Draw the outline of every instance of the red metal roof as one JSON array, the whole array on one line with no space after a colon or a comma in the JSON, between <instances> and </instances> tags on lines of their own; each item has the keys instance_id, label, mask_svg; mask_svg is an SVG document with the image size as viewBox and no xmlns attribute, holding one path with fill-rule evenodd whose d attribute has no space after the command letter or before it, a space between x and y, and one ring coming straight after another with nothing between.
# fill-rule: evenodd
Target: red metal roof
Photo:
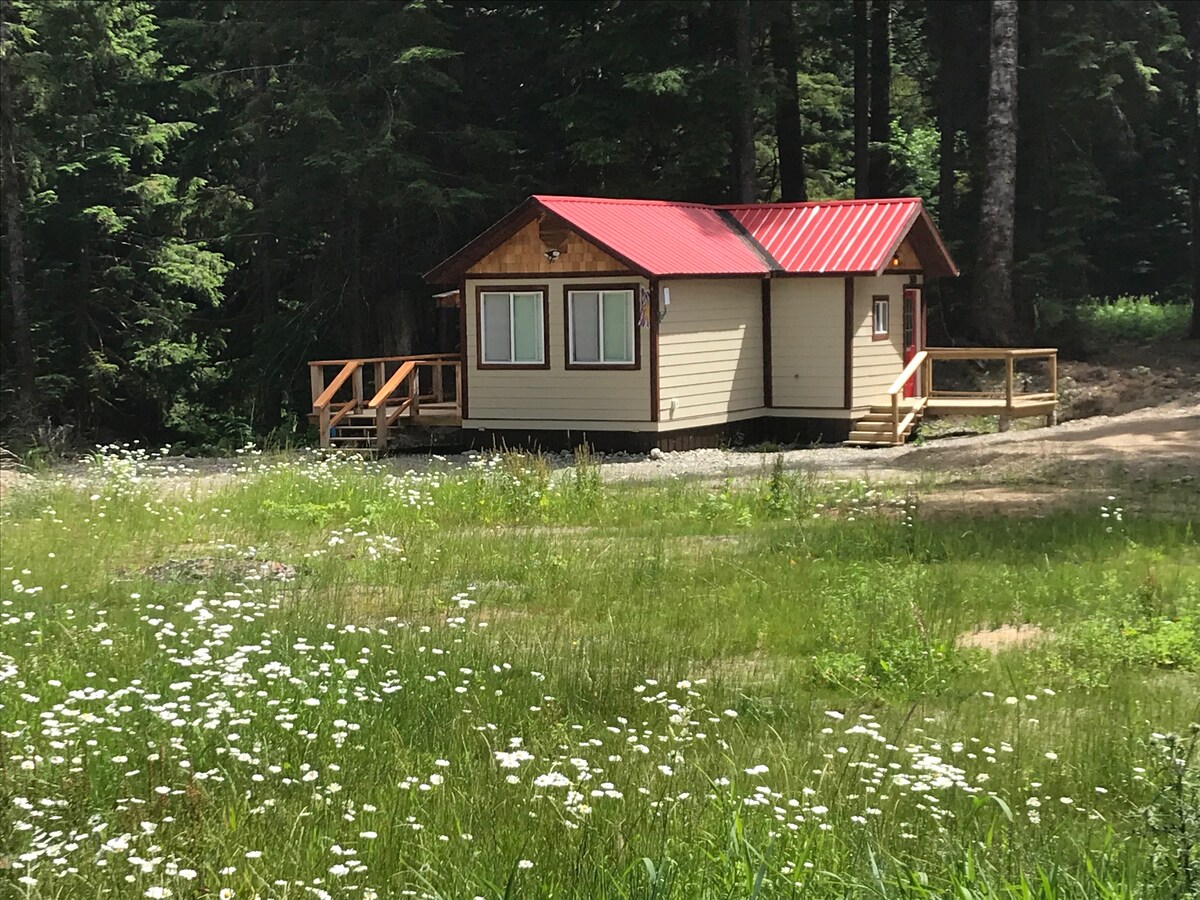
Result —
<instances>
[{"instance_id":1,"label":"red metal roof","mask_svg":"<svg viewBox=\"0 0 1200 900\"><path fill-rule=\"evenodd\" d=\"M770 272L769 265L756 248L725 221L715 208L704 205L658 201L534 195L534 200L619 257L623 257L637 268L655 275L761 275Z\"/></svg>"},{"instance_id":2,"label":"red metal roof","mask_svg":"<svg viewBox=\"0 0 1200 900\"><path fill-rule=\"evenodd\" d=\"M875 273L884 269L911 226L922 212L921 199L900 198L725 207L786 273L798 274L830 274Z\"/></svg>"},{"instance_id":3,"label":"red metal roof","mask_svg":"<svg viewBox=\"0 0 1200 900\"><path fill-rule=\"evenodd\" d=\"M433 283L451 283L524 224L548 212L566 221L572 228L637 271L656 277L764 275L771 274L835 275L879 274L885 271L899 244L908 236L928 276L958 275L957 269L919 198L874 199L721 206L664 201L535 195L425 276Z\"/></svg>"}]
</instances>

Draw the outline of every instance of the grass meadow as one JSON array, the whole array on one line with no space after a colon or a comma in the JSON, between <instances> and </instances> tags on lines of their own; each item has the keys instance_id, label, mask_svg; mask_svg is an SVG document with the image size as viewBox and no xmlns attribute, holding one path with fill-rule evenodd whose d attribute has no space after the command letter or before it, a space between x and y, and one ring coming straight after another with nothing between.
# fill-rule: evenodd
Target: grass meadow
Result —
<instances>
[{"instance_id":1,"label":"grass meadow","mask_svg":"<svg viewBox=\"0 0 1200 900\"><path fill-rule=\"evenodd\" d=\"M554 477L536 457L491 457L466 470L403 475L393 465L317 455L245 456L241 474L213 488L164 477L145 453L109 450L80 473L9 493L2 508L0 632L0 896L31 898L679 898L1178 898L1200 890L1195 722L1200 718L1200 559L1195 520L1124 492L1080 493L1078 506L1021 518L922 512L922 488L825 481L777 468L737 483L606 484L588 462ZM1027 623L1026 641L973 648L963 634Z\"/></svg>"}]
</instances>

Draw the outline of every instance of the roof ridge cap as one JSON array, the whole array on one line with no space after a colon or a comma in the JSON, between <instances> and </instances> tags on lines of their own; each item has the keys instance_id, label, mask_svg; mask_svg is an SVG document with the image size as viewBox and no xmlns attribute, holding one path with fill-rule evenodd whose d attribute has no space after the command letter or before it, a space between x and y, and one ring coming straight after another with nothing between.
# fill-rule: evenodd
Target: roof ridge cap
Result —
<instances>
[{"instance_id":1,"label":"roof ridge cap","mask_svg":"<svg viewBox=\"0 0 1200 900\"><path fill-rule=\"evenodd\" d=\"M584 196L535 194L530 197L538 202L555 201L561 201L581 203L593 203L623 205L645 205L683 207L714 210L718 207L712 205L698 202L655 199L630 198L592 197Z\"/></svg>"},{"instance_id":2,"label":"roof ridge cap","mask_svg":"<svg viewBox=\"0 0 1200 900\"><path fill-rule=\"evenodd\" d=\"M741 204L718 204L711 208L720 210L737 210L771 208L792 208L845 205L888 204L915 203L924 206L923 197L890 197L888 198L856 198L803 201L781 201L761 203Z\"/></svg>"}]
</instances>

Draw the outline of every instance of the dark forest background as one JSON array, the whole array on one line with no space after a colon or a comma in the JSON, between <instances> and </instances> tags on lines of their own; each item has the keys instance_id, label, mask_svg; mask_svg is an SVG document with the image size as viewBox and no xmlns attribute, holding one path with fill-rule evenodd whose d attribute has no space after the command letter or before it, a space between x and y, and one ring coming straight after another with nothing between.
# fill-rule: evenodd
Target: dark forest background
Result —
<instances>
[{"instance_id":1,"label":"dark forest background","mask_svg":"<svg viewBox=\"0 0 1200 900\"><path fill-rule=\"evenodd\" d=\"M923 196L965 273L938 288L930 322L939 342L1052 340L1069 346L1073 307L1085 298L1148 294L1165 303L1195 303L1198 274L1196 227L1200 170L1200 3L1160 0L951 2L947 0L685 0L531 3L203 0L45 2L2 0L3 189L2 426L18 437L41 423L70 425L78 435L232 444L300 428L308 404L306 359L443 350L424 273L532 192L664 198L710 202L901 195Z\"/></svg>"}]
</instances>

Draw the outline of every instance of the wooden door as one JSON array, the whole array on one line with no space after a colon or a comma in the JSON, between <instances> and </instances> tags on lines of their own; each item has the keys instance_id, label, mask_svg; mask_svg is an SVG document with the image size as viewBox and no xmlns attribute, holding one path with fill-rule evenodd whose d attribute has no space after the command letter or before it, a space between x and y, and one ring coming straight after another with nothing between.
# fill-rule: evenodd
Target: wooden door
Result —
<instances>
[{"instance_id":1,"label":"wooden door","mask_svg":"<svg viewBox=\"0 0 1200 900\"><path fill-rule=\"evenodd\" d=\"M903 326L902 330L903 348L903 361L906 367L921 348L924 341L921 291L920 287L910 287L903 290ZM916 396L918 373L914 374L904 386L904 398L910 398Z\"/></svg>"}]
</instances>

